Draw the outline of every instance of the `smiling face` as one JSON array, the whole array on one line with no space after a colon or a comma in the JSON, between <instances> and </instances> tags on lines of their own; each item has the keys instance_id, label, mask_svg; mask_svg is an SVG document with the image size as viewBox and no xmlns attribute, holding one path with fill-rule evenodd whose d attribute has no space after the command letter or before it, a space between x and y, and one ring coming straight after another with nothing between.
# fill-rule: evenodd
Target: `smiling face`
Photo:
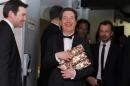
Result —
<instances>
[{"instance_id":1,"label":"smiling face","mask_svg":"<svg viewBox=\"0 0 130 86\"><path fill-rule=\"evenodd\" d=\"M75 31L76 21L74 12L70 11L64 11L62 16L60 24L61 24L63 31L63 32L72 33Z\"/></svg>"},{"instance_id":2,"label":"smiling face","mask_svg":"<svg viewBox=\"0 0 130 86\"><path fill-rule=\"evenodd\" d=\"M14 20L15 21L14 24L15 27L22 27L23 26L26 19L27 12L26 8L23 7L19 7L17 14L13 16L15 17Z\"/></svg>"},{"instance_id":3,"label":"smiling face","mask_svg":"<svg viewBox=\"0 0 130 86\"><path fill-rule=\"evenodd\" d=\"M26 19L27 12L26 8L22 7L20 7L19 6L18 11L16 14L11 11L9 13L10 19L11 17L11 22L13 23L14 27L19 27L19 28L23 27L24 23Z\"/></svg>"}]
</instances>

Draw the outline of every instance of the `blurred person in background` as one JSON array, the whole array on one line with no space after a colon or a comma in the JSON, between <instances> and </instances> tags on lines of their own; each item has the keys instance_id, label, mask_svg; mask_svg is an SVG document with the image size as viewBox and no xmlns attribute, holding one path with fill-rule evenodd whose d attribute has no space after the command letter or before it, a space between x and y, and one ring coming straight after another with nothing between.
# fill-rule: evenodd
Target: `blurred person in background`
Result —
<instances>
[{"instance_id":1,"label":"blurred person in background","mask_svg":"<svg viewBox=\"0 0 130 86\"><path fill-rule=\"evenodd\" d=\"M90 24L88 20L84 19L81 19L77 21L76 29L78 33L79 33L81 37L85 38L85 40L89 43L91 43L91 40L89 36L88 36L90 32Z\"/></svg>"},{"instance_id":2,"label":"blurred person in background","mask_svg":"<svg viewBox=\"0 0 130 86\"><path fill-rule=\"evenodd\" d=\"M45 51L46 48L48 39L52 36L56 34L60 34L61 32L60 24L59 15L61 11L63 8L62 7L58 5L55 5L51 7L49 13L50 18L50 22L48 26L46 28L42 35L41 40L41 62L40 67L41 65L40 70L40 74L38 80L38 86L48 86L48 80L50 72L51 72L50 69L47 68L45 64L46 63L45 60L44 56L46 49Z\"/></svg>"}]
</instances>

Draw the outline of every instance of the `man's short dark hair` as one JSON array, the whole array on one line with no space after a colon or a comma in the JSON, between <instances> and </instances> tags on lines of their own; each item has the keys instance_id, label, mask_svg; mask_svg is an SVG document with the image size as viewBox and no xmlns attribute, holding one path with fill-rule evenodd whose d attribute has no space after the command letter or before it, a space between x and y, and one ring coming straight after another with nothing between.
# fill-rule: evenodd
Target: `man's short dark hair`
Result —
<instances>
[{"instance_id":1,"label":"man's short dark hair","mask_svg":"<svg viewBox=\"0 0 130 86\"><path fill-rule=\"evenodd\" d=\"M98 30L100 30L101 25L110 25L111 27L111 31L113 31L113 25L111 21L107 20L106 20L102 22L101 22L98 27Z\"/></svg>"},{"instance_id":2,"label":"man's short dark hair","mask_svg":"<svg viewBox=\"0 0 130 86\"><path fill-rule=\"evenodd\" d=\"M50 18L51 19L59 18L59 15L61 11L63 8L60 6L56 5L52 7L51 7L49 12Z\"/></svg>"},{"instance_id":3,"label":"man's short dark hair","mask_svg":"<svg viewBox=\"0 0 130 86\"><path fill-rule=\"evenodd\" d=\"M9 16L8 15L9 11L11 11L16 14L18 12L18 8L21 7L27 8L28 6L28 5L19 0L11 0L7 2L6 3L3 9L3 15L5 18Z\"/></svg>"},{"instance_id":4,"label":"man's short dark hair","mask_svg":"<svg viewBox=\"0 0 130 86\"><path fill-rule=\"evenodd\" d=\"M64 11L65 12L66 11L70 11L74 13L76 21L77 19L77 12L72 8L66 7L68 8L63 8L63 9L60 14L60 19L62 19Z\"/></svg>"}]
</instances>

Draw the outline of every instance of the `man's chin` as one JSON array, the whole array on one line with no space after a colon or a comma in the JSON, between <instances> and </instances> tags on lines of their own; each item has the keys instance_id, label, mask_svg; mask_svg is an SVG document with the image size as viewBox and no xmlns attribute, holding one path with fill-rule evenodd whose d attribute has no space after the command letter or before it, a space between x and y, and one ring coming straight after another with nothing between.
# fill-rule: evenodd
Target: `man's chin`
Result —
<instances>
[{"instance_id":1,"label":"man's chin","mask_svg":"<svg viewBox=\"0 0 130 86\"><path fill-rule=\"evenodd\" d=\"M14 28L23 28L23 26L17 26Z\"/></svg>"},{"instance_id":2,"label":"man's chin","mask_svg":"<svg viewBox=\"0 0 130 86\"><path fill-rule=\"evenodd\" d=\"M19 25L18 28L23 28L23 25Z\"/></svg>"},{"instance_id":3,"label":"man's chin","mask_svg":"<svg viewBox=\"0 0 130 86\"><path fill-rule=\"evenodd\" d=\"M101 41L105 42L108 42L110 40L108 39L105 39Z\"/></svg>"}]
</instances>

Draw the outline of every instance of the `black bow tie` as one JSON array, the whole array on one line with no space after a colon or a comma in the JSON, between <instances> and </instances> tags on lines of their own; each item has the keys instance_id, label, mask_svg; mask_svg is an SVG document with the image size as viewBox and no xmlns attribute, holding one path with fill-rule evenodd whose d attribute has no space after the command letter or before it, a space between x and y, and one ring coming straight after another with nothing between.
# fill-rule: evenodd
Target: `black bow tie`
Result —
<instances>
[{"instance_id":1,"label":"black bow tie","mask_svg":"<svg viewBox=\"0 0 130 86\"><path fill-rule=\"evenodd\" d=\"M75 35L73 34L69 36L64 36L63 34L63 38L67 38L72 39L72 37Z\"/></svg>"}]
</instances>

